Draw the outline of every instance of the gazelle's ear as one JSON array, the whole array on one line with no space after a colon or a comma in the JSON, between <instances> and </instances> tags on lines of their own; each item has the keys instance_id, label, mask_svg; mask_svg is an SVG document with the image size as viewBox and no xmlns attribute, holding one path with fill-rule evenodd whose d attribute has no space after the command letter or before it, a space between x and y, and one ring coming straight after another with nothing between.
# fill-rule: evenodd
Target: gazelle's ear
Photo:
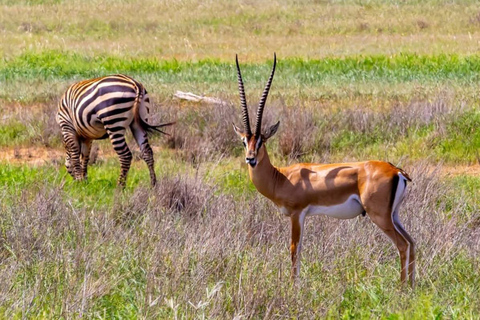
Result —
<instances>
[{"instance_id":1,"label":"gazelle's ear","mask_svg":"<svg viewBox=\"0 0 480 320\"><path fill-rule=\"evenodd\" d=\"M233 127L234 130L237 135L242 139L247 135L242 131L244 130L239 129L236 125L232 123Z\"/></svg>"},{"instance_id":2,"label":"gazelle's ear","mask_svg":"<svg viewBox=\"0 0 480 320\"><path fill-rule=\"evenodd\" d=\"M273 125L264 132L263 136L264 140L267 140L271 137L277 132L280 122L279 120L275 125Z\"/></svg>"}]
</instances>

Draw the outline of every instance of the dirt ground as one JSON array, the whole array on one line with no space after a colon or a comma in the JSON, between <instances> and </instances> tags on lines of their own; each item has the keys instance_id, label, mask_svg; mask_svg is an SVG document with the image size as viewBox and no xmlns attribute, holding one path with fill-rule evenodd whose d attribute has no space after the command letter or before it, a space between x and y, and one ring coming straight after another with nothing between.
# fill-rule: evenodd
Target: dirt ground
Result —
<instances>
[{"instance_id":1,"label":"dirt ground","mask_svg":"<svg viewBox=\"0 0 480 320\"><path fill-rule=\"evenodd\" d=\"M448 175L465 175L480 176L480 164L476 163L477 164L470 165L444 166L443 165L442 172Z\"/></svg>"},{"instance_id":2,"label":"dirt ground","mask_svg":"<svg viewBox=\"0 0 480 320\"><path fill-rule=\"evenodd\" d=\"M58 149L35 147L17 147L13 148L0 148L0 161L4 161L13 164L26 164L34 166L40 166L49 163L56 163L61 162L64 157L64 151Z\"/></svg>"},{"instance_id":3,"label":"dirt ground","mask_svg":"<svg viewBox=\"0 0 480 320\"><path fill-rule=\"evenodd\" d=\"M36 147L18 147L14 148L0 148L0 162L7 162L13 164L25 164L35 166L39 166L51 163L55 163L59 164L64 162L65 155L64 150L60 149ZM457 175L465 175L480 176L480 164L476 163L471 165L442 165L442 172L446 175L456 176ZM98 155L96 156L105 158L116 157L116 155L113 150L109 151L102 151L101 149L97 149ZM153 147L155 153L157 148Z\"/></svg>"}]
</instances>

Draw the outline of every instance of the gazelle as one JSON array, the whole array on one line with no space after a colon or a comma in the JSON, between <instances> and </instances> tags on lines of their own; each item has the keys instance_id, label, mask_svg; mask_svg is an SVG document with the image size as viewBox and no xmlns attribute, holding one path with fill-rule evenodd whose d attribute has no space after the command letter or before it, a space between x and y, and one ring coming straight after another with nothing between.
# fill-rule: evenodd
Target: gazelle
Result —
<instances>
[{"instance_id":1,"label":"gazelle","mask_svg":"<svg viewBox=\"0 0 480 320\"><path fill-rule=\"evenodd\" d=\"M401 264L401 281L406 284L408 275L412 288L414 286L415 264L415 242L405 230L398 217L398 212L406 191L407 181L412 181L407 173L390 163L379 161L370 161L350 163L324 164L298 163L287 167L276 167L271 164L265 144L276 132L279 126L280 121L262 132L262 114L276 68L276 55L274 55L273 67L257 109L255 131L251 130L243 82L237 56L236 61L239 90L242 109L243 129L233 125L235 131L242 141L245 148L246 158L250 178L258 191L277 205L282 213L291 219L291 242L292 278L298 277L305 217L311 215L324 215L340 219L350 219L362 214L368 214L370 218L394 243L398 248Z\"/></svg>"}]
</instances>

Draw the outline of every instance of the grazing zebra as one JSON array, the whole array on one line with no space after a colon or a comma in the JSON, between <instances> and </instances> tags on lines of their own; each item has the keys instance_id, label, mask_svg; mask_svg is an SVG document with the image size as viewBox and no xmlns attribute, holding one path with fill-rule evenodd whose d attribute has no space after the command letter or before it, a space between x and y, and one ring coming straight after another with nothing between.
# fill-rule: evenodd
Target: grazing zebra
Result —
<instances>
[{"instance_id":1,"label":"grazing zebra","mask_svg":"<svg viewBox=\"0 0 480 320\"><path fill-rule=\"evenodd\" d=\"M119 74L81 81L72 85L67 89L60 102L56 120L60 126L66 151L66 160L65 164L68 172L75 180L82 180L87 178L87 167L93 140L109 138L115 151L119 157L121 165L121 172L118 181L118 185L125 186L126 177L132 160L132 155L125 140L125 134L128 127L130 128L136 141L140 148L142 159L148 164L152 187L156 182L154 166L153 152L148 142L147 132L156 131L163 133L160 129L173 123L166 123L158 125L148 124L149 100L147 92L142 84L128 76Z\"/></svg>"}]
</instances>

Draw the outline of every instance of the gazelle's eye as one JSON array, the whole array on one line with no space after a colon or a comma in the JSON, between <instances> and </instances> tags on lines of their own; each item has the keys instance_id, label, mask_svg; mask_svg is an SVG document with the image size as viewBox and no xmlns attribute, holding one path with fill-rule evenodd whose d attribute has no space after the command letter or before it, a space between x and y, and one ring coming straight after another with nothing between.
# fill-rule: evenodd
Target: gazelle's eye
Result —
<instances>
[{"instance_id":1,"label":"gazelle's eye","mask_svg":"<svg viewBox=\"0 0 480 320\"><path fill-rule=\"evenodd\" d=\"M242 142L245 148L246 148L247 144L247 140L246 137L243 137L242 140Z\"/></svg>"}]
</instances>

